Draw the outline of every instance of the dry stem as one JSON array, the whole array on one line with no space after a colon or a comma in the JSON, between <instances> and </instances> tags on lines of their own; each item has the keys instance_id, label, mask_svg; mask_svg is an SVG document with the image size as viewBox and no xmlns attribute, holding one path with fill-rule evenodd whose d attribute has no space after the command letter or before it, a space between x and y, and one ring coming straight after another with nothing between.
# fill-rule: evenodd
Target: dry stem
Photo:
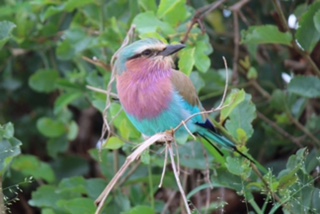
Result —
<instances>
[{"instance_id":1,"label":"dry stem","mask_svg":"<svg viewBox=\"0 0 320 214\"><path fill-rule=\"evenodd\" d=\"M179 188L179 190L181 194L185 207L188 214L191 214L191 211L188 205L188 202L183 188L180 182L179 175L178 175L174 159L173 151L171 145L172 144L168 144L165 146L168 146L169 154L171 161L172 167L177 184Z\"/></svg>"},{"instance_id":2,"label":"dry stem","mask_svg":"<svg viewBox=\"0 0 320 214\"><path fill-rule=\"evenodd\" d=\"M142 153L154 143L159 140L166 137L167 136L163 133L162 133L154 135L147 140L142 143L132 154L128 156L125 162L112 179L107 186L96 200L95 203L99 205L95 213L96 214L100 214L102 210L106 200L109 194L118 181L132 163L139 158Z\"/></svg>"}]
</instances>

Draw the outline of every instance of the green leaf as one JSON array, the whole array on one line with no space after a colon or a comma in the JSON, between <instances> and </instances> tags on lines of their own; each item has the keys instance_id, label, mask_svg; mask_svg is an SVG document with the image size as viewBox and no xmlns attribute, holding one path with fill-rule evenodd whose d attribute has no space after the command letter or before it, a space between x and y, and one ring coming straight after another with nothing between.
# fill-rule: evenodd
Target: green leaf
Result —
<instances>
[{"instance_id":1,"label":"green leaf","mask_svg":"<svg viewBox=\"0 0 320 214\"><path fill-rule=\"evenodd\" d=\"M193 72L190 74L190 78L198 93L205 85L205 83L203 79L199 74L199 72Z\"/></svg>"},{"instance_id":2,"label":"green leaf","mask_svg":"<svg viewBox=\"0 0 320 214\"><path fill-rule=\"evenodd\" d=\"M3 129L4 129L1 125L0 127L0 131L1 129L0 136L0 177L1 177L5 170L9 165L14 157L20 154L21 153L20 148L20 147L22 144L19 140L14 137L6 138L2 135L6 135L8 136Z\"/></svg>"},{"instance_id":3,"label":"green leaf","mask_svg":"<svg viewBox=\"0 0 320 214\"><path fill-rule=\"evenodd\" d=\"M120 148L124 145L124 142L117 137L111 136L113 137L110 137L108 141L103 145L103 148L107 149L116 150Z\"/></svg>"},{"instance_id":4,"label":"green leaf","mask_svg":"<svg viewBox=\"0 0 320 214\"><path fill-rule=\"evenodd\" d=\"M45 117L41 117L43 118L38 119L37 124L37 128L40 132L42 134L47 137L52 138L61 136L66 133L67 130L64 124L60 121Z\"/></svg>"},{"instance_id":5,"label":"green leaf","mask_svg":"<svg viewBox=\"0 0 320 214\"><path fill-rule=\"evenodd\" d=\"M230 157L231 156L227 157L227 161L226 165L228 169L229 172L235 175L238 175L242 177L243 178L247 178L250 176L251 170L250 163L248 162L244 162L242 158L238 158Z\"/></svg>"},{"instance_id":6,"label":"green leaf","mask_svg":"<svg viewBox=\"0 0 320 214\"><path fill-rule=\"evenodd\" d=\"M89 197L95 199L100 195L102 189L103 189L107 186L108 182L104 179L100 178L91 178L86 180L87 184L86 185L86 189ZM104 164L100 163L101 166Z\"/></svg>"},{"instance_id":7,"label":"green leaf","mask_svg":"<svg viewBox=\"0 0 320 214\"><path fill-rule=\"evenodd\" d=\"M315 46L319 41L320 37L320 33L317 31L316 22L314 22L315 17L316 13L320 10L320 2L315 2L317 3L311 4L311 5L307 11L301 18L300 22L299 23L299 28L298 28L295 36L299 44L304 50L309 52L310 53L311 53Z\"/></svg>"},{"instance_id":8,"label":"green leaf","mask_svg":"<svg viewBox=\"0 0 320 214\"><path fill-rule=\"evenodd\" d=\"M12 168L22 173L27 176L33 176L35 179L40 180L42 179L49 183L51 183L55 181L55 177L54 173L49 164L46 163L41 161L36 157L31 155L21 155L16 158L15 159L12 164Z\"/></svg>"},{"instance_id":9,"label":"green leaf","mask_svg":"<svg viewBox=\"0 0 320 214\"><path fill-rule=\"evenodd\" d=\"M78 9L88 4L95 3L95 0L80 0L82 1L76 0L68 0L65 5L65 8L68 12L72 12L73 10Z\"/></svg>"},{"instance_id":10,"label":"green leaf","mask_svg":"<svg viewBox=\"0 0 320 214\"><path fill-rule=\"evenodd\" d=\"M67 200L71 198L80 197L78 193L74 193L70 191L59 191L56 186L48 185L41 185L36 191L32 192L32 199L28 201L30 205L33 206L41 208L52 208L56 211L53 213L57 213L66 214L64 210L57 206L57 202L61 200L66 199Z\"/></svg>"},{"instance_id":11,"label":"green leaf","mask_svg":"<svg viewBox=\"0 0 320 214\"><path fill-rule=\"evenodd\" d=\"M150 163L150 153L148 149L146 150L142 153L142 154L140 158L142 163L146 164L147 165L151 164Z\"/></svg>"},{"instance_id":12,"label":"green leaf","mask_svg":"<svg viewBox=\"0 0 320 214\"><path fill-rule=\"evenodd\" d=\"M57 71L53 70L44 70L40 69L32 75L29 79L29 86L34 90L40 92L48 93L54 91L55 89L55 81L59 78L59 74Z\"/></svg>"},{"instance_id":13,"label":"green leaf","mask_svg":"<svg viewBox=\"0 0 320 214\"><path fill-rule=\"evenodd\" d=\"M258 75L258 73L255 67L250 67L250 68L247 74L247 78L250 80L255 79L257 79Z\"/></svg>"},{"instance_id":14,"label":"green leaf","mask_svg":"<svg viewBox=\"0 0 320 214\"><path fill-rule=\"evenodd\" d=\"M66 152L68 148L69 144L69 142L63 137L59 137L61 138L50 138L47 143L47 150L49 155L54 158L57 158L58 154L61 153Z\"/></svg>"},{"instance_id":15,"label":"green leaf","mask_svg":"<svg viewBox=\"0 0 320 214\"><path fill-rule=\"evenodd\" d=\"M83 96L83 93L79 92L75 92L73 91L71 92L65 93L59 96L55 101L54 107L55 112L58 112L64 109L65 108L74 101L78 99Z\"/></svg>"},{"instance_id":16,"label":"green leaf","mask_svg":"<svg viewBox=\"0 0 320 214\"><path fill-rule=\"evenodd\" d=\"M240 91L236 89L233 89L229 95L227 97L223 106L227 106L221 110L220 119L221 122L225 121L236 107L243 101L244 101L245 97L245 93L243 89L240 90Z\"/></svg>"},{"instance_id":17,"label":"green leaf","mask_svg":"<svg viewBox=\"0 0 320 214\"><path fill-rule=\"evenodd\" d=\"M158 29L162 30L165 34L171 34L175 32L175 31L168 23L160 21L155 15L154 12L150 11L147 12L138 14L134 19L132 23L136 25L136 27L140 34L150 33L155 32L157 32Z\"/></svg>"},{"instance_id":18,"label":"green leaf","mask_svg":"<svg viewBox=\"0 0 320 214\"><path fill-rule=\"evenodd\" d=\"M284 111L287 107L288 106L286 94L282 90L278 89L275 89L272 94L271 101L270 103L273 108L280 111Z\"/></svg>"},{"instance_id":19,"label":"green leaf","mask_svg":"<svg viewBox=\"0 0 320 214\"><path fill-rule=\"evenodd\" d=\"M171 24L171 26L175 26L179 23L183 22L188 16L189 15L186 8L186 0L161 0L160 3L159 8L157 12L157 16L161 19L164 19L166 22Z\"/></svg>"},{"instance_id":20,"label":"green leaf","mask_svg":"<svg viewBox=\"0 0 320 214\"><path fill-rule=\"evenodd\" d=\"M289 46L291 46L292 37L290 33L286 33L280 32L278 28L276 26L272 25L265 25L263 26L252 26L246 31L242 31L242 43L250 45L255 44L255 45L260 44L281 44Z\"/></svg>"},{"instance_id":21,"label":"green leaf","mask_svg":"<svg viewBox=\"0 0 320 214\"><path fill-rule=\"evenodd\" d=\"M195 47L189 48L191 47L187 48L186 48L181 51L180 52L180 56L179 54L180 59L178 63L179 69L180 70L188 76L191 74L193 67L195 63Z\"/></svg>"},{"instance_id":22,"label":"green leaf","mask_svg":"<svg viewBox=\"0 0 320 214\"><path fill-rule=\"evenodd\" d=\"M119 111L121 108L122 107L118 104L114 103L111 105L110 112L112 116L114 116L118 114L118 116L114 119L114 123L115 127L119 130L120 134L124 139L128 140L133 139L137 139L140 137L140 133L132 124L129 120L126 115L123 111L119 113Z\"/></svg>"},{"instance_id":23,"label":"green leaf","mask_svg":"<svg viewBox=\"0 0 320 214\"><path fill-rule=\"evenodd\" d=\"M58 58L64 60L68 60L72 59L77 56L81 55L82 52L87 49L91 47L96 45L96 40L89 36L85 30L81 28L71 28L64 32L64 40L61 42L56 50L56 54Z\"/></svg>"},{"instance_id":24,"label":"green leaf","mask_svg":"<svg viewBox=\"0 0 320 214\"><path fill-rule=\"evenodd\" d=\"M68 131L67 135L67 139L71 141L76 139L76 138L78 134L79 128L76 122L75 121L71 121L69 124L68 128L67 126Z\"/></svg>"},{"instance_id":25,"label":"green leaf","mask_svg":"<svg viewBox=\"0 0 320 214\"><path fill-rule=\"evenodd\" d=\"M58 206L66 210L68 213L73 214L80 214L78 213L86 214L90 214L95 213L96 207L93 199L85 198L74 198L76 199L66 200L59 200L57 203Z\"/></svg>"},{"instance_id":26,"label":"green leaf","mask_svg":"<svg viewBox=\"0 0 320 214\"><path fill-rule=\"evenodd\" d=\"M9 21L0 21L0 50L4 45L11 37L11 33L12 31L16 26L15 24Z\"/></svg>"},{"instance_id":27,"label":"green leaf","mask_svg":"<svg viewBox=\"0 0 320 214\"><path fill-rule=\"evenodd\" d=\"M14 135L14 127L12 123L10 122L8 122L8 123L2 126L0 124L0 139L5 138L5 139L9 139L13 137Z\"/></svg>"},{"instance_id":28,"label":"green leaf","mask_svg":"<svg viewBox=\"0 0 320 214\"><path fill-rule=\"evenodd\" d=\"M62 180L61 181L58 186L59 192L63 192L63 191L76 193L79 195L85 194L87 193L85 188L86 184L86 180L82 177L78 176L77 177L65 178Z\"/></svg>"},{"instance_id":29,"label":"green leaf","mask_svg":"<svg viewBox=\"0 0 320 214\"><path fill-rule=\"evenodd\" d=\"M150 10L154 12L156 12L157 8L156 1L154 0L138 0L139 5L146 11Z\"/></svg>"},{"instance_id":30,"label":"green leaf","mask_svg":"<svg viewBox=\"0 0 320 214\"><path fill-rule=\"evenodd\" d=\"M123 214L155 214L155 212L153 208L146 206L145 206L140 205L136 206L130 210L126 212L121 213Z\"/></svg>"},{"instance_id":31,"label":"green leaf","mask_svg":"<svg viewBox=\"0 0 320 214\"><path fill-rule=\"evenodd\" d=\"M212 155L207 156L209 157L205 157L203 149L203 147L200 143L196 142L189 142L187 143L179 146L179 161L181 165L190 169L194 169L205 170L208 168L208 165L212 159ZM207 163L207 164L204 163L208 162Z\"/></svg>"},{"instance_id":32,"label":"green leaf","mask_svg":"<svg viewBox=\"0 0 320 214\"><path fill-rule=\"evenodd\" d=\"M56 176L61 179L62 178L72 177L74 176L87 175L89 172L89 162L85 159L81 157L77 156L68 156L64 155L66 156L61 156L52 163L52 166L56 173Z\"/></svg>"},{"instance_id":33,"label":"green leaf","mask_svg":"<svg viewBox=\"0 0 320 214\"><path fill-rule=\"evenodd\" d=\"M204 73L207 72L211 64L210 58L208 56L212 51L212 50L211 46L207 44L208 43L202 40L201 40L196 43L195 56L195 65L196 67L199 71Z\"/></svg>"},{"instance_id":34,"label":"green leaf","mask_svg":"<svg viewBox=\"0 0 320 214\"><path fill-rule=\"evenodd\" d=\"M314 76L314 77L308 76L310 77L301 76L297 76L291 80L288 86L288 91L295 94L305 97L310 98L319 98L320 96L320 80L319 78Z\"/></svg>"},{"instance_id":35,"label":"green leaf","mask_svg":"<svg viewBox=\"0 0 320 214\"><path fill-rule=\"evenodd\" d=\"M319 34L320 32L320 10L318 10L315 14L313 18L315 26L315 27L317 30Z\"/></svg>"},{"instance_id":36,"label":"green leaf","mask_svg":"<svg viewBox=\"0 0 320 214\"><path fill-rule=\"evenodd\" d=\"M227 129L231 134L231 135L239 141L243 143L246 143L240 140L243 140L243 134L239 134L239 129L242 129L246 134L246 138L249 139L252 135L254 130L253 129L251 124L252 122L256 117L256 108L254 104L252 103L251 99L251 95L247 94L246 93L245 100L238 105L231 113L228 120L227 120L225 125Z\"/></svg>"}]
</instances>

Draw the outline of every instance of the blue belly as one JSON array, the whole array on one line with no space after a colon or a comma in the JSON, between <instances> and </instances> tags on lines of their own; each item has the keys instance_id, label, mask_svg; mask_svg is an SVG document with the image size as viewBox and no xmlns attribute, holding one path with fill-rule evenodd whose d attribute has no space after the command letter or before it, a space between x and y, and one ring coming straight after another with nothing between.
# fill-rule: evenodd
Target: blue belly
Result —
<instances>
[{"instance_id":1,"label":"blue belly","mask_svg":"<svg viewBox=\"0 0 320 214\"><path fill-rule=\"evenodd\" d=\"M178 126L182 121L186 119L193 114L200 112L199 106L192 106L185 101L183 99L178 93L174 93L174 97L168 108L163 111L160 115L154 118L150 119L144 119L140 120L128 114L127 113L128 117L135 127L142 133L147 136L151 136L155 134L171 130ZM198 127L194 123L198 122L200 123L205 121L200 114L187 122L187 127L192 133L196 131ZM182 137L189 134L183 126L176 132L176 137Z\"/></svg>"}]
</instances>

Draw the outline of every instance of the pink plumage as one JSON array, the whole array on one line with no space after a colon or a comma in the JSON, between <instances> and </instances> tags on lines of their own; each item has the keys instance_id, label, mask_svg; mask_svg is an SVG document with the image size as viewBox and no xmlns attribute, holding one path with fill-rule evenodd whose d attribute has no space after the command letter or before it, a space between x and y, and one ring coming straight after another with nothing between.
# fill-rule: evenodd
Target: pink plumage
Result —
<instances>
[{"instance_id":1,"label":"pink plumage","mask_svg":"<svg viewBox=\"0 0 320 214\"><path fill-rule=\"evenodd\" d=\"M145 59L138 58L130 61L126 64L127 72L117 77L117 86L118 94L124 108L131 115L140 120L145 119L151 119L158 116L167 109L173 97L172 95L174 89L171 83L171 77L172 73L171 68L171 62L163 63L155 63L154 61Z\"/></svg>"}]
</instances>

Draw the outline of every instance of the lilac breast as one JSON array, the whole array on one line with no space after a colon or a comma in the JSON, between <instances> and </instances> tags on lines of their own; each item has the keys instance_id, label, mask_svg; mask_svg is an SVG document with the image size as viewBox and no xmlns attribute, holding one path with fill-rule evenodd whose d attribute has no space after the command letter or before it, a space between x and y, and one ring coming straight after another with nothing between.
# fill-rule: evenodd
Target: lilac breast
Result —
<instances>
[{"instance_id":1,"label":"lilac breast","mask_svg":"<svg viewBox=\"0 0 320 214\"><path fill-rule=\"evenodd\" d=\"M158 116L169 107L169 105L173 97L173 87L170 80L170 71L166 72L162 71L143 73L141 67L139 72L131 71L127 71L122 75L117 77L117 88L120 101L125 111L132 116L139 120L156 118Z\"/></svg>"}]
</instances>

